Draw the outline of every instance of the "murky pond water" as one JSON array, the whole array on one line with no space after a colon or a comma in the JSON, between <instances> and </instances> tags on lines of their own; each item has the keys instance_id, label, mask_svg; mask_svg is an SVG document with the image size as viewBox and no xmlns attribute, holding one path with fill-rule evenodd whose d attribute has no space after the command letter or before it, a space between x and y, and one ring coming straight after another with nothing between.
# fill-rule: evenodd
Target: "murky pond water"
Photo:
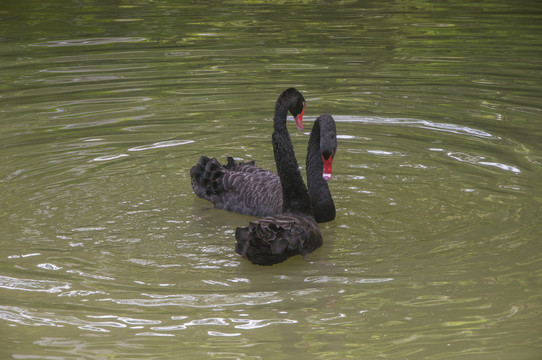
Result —
<instances>
[{"instance_id":1,"label":"murky pond water","mask_svg":"<svg viewBox=\"0 0 542 360\"><path fill-rule=\"evenodd\" d=\"M538 1L503 2L487 1L470 5L451 2L207 2L63 2L5 1L1 8L0 169L1 212L0 353L4 359L165 359L174 358L307 359L539 359L542 355L542 189L542 17ZM272 267L254 266L234 252L234 230L254 218L216 210L192 193L188 172L200 155L256 161L260 166L274 170L271 142L273 104L280 91L295 85L306 97L305 132L290 130L298 159L304 159L311 123L320 113L331 113L337 122L339 145L330 186L338 210L335 221L321 225L325 243L306 260L298 257Z\"/></svg>"}]
</instances>

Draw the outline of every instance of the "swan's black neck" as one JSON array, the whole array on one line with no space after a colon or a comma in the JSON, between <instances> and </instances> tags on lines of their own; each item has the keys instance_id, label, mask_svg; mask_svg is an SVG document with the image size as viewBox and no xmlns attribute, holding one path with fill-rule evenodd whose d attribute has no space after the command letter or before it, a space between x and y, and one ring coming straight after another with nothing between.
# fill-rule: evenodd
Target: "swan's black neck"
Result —
<instances>
[{"instance_id":1,"label":"swan's black neck","mask_svg":"<svg viewBox=\"0 0 542 360\"><path fill-rule=\"evenodd\" d=\"M329 188L328 182L324 180L322 174L323 166L321 144L322 139L321 134L322 130L321 125L321 116L314 123L310 136L308 145L306 163L306 168L308 189L312 203L313 213L317 222L324 222L334 220L336 215L335 206ZM335 133L334 128L329 130Z\"/></svg>"},{"instance_id":2,"label":"swan's black neck","mask_svg":"<svg viewBox=\"0 0 542 360\"><path fill-rule=\"evenodd\" d=\"M286 125L287 114L289 109L297 100L294 96L283 97L284 92L276 102L274 120L274 130L272 139L274 155L278 173L281 183L283 199L283 212L288 212L312 215L311 202L308 192L300 172L298 163L296 159L294 149Z\"/></svg>"}]
</instances>

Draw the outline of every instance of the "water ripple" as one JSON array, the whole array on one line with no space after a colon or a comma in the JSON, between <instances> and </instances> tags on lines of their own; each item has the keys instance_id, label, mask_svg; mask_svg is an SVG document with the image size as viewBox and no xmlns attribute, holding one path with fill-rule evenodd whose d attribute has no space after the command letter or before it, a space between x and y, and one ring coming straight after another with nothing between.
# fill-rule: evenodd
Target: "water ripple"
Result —
<instances>
[{"instance_id":1,"label":"water ripple","mask_svg":"<svg viewBox=\"0 0 542 360\"><path fill-rule=\"evenodd\" d=\"M69 316L59 315L52 313L43 314L20 307L8 306L0 306L0 319L15 323L22 325L37 326L63 327L67 325L75 326L82 330L98 332L109 332L111 328L120 328L141 329L149 326L160 325L162 321L112 315L85 315L89 320L85 319L81 319L74 316ZM172 330L172 327L153 327L150 329ZM93 321L94 318L99 321Z\"/></svg>"},{"instance_id":2,"label":"water ripple","mask_svg":"<svg viewBox=\"0 0 542 360\"><path fill-rule=\"evenodd\" d=\"M294 324L299 322L291 319L264 319L260 320L246 319L230 319L234 323L238 323L242 324L233 326L238 329L255 329L269 326L275 324Z\"/></svg>"},{"instance_id":3,"label":"water ripple","mask_svg":"<svg viewBox=\"0 0 542 360\"><path fill-rule=\"evenodd\" d=\"M256 293L238 294L183 294L171 295L141 294L150 298L146 299L125 299L103 298L98 301L109 301L118 304L125 304L146 307L171 306L176 306L196 308L213 308L227 306L234 306L245 305L249 306L270 304L280 302L283 300L276 292L254 292Z\"/></svg>"},{"instance_id":4,"label":"water ripple","mask_svg":"<svg viewBox=\"0 0 542 360\"><path fill-rule=\"evenodd\" d=\"M465 126L448 123L439 123L426 120L403 118L368 117L364 117L343 115L334 115L335 122L353 122L388 125L403 125L435 130L457 134L466 134L481 138L500 139L500 137L481 130L472 128Z\"/></svg>"},{"instance_id":5,"label":"water ripple","mask_svg":"<svg viewBox=\"0 0 542 360\"><path fill-rule=\"evenodd\" d=\"M154 149L168 147L183 145L195 142L192 140L172 140L170 141L165 141L154 143L150 145L147 145L135 147L128 149L128 151L141 151Z\"/></svg>"},{"instance_id":6,"label":"water ripple","mask_svg":"<svg viewBox=\"0 0 542 360\"><path fill-rule=\"evenodd\" d=\"M57 293L67 290L71 288L71 284L67 282L56 281L46 280L22 279L9 277L5 276L0 276L0 288L4 288L12 290L17 290L38 292Z\"/></svg>"},{"instance_id":7,"label":"water ripple","mask_svg":"<svg viewBox=\"0 0 542 360\"><path fill-rule=\"evenodd\" d=\"M115 319L125 324L130 325L154 325L159 324L162 322L158 320L153 320L141 319L125 317L113 315L100 315L94 316L88 315L86 316L90 318L101 319Z\"/></svg>"},{"instance_id":8,"label":"water ripple","mask_svg":"<svg viewBox=\"0 0 542 360\"><path fill-rule=\"evenodd\" d=\"M138 335L175 336L167 333L188 329L192 327L230 327L241 330L252 330L280 324L298 324L297 320L285 318L270 318L258 319L213 317L188 320L185 316L177 317L171 317L171 321L182 320L178 323L163 324L164 320L154 319L147 319L114 315L85 315L83 319L69 315L62 315L50 312L42 313L22 307L12 306L0 306L0 319L21 325L34 326L46 326L57 327L74 326L82 330L97 332L109 332L115 328L119 329L148 330L137 334ZM218 332L215 330L209 330L212 336L237 336L241 333Z\"/></svg>"},{"instance_id":9,"label":"water ripple","mask_svg":"<svg viewBox=\"0 0 542 360\"><path fill-rule=\"evenodd\" d=\"M499 168L503 170L510 171L514 173L520 173L521 171L516 167L510 165L494 162L489 162L483 161L478 163L481 165L492 166Z\"/></svg>"},{"instance_id":10,"label":"water ripple","mask_svg":"<svg viewBox=\"0 0 542 360\"><path fill-rule=\"evenodd\" d=\"M92 161L98 162L103 161L107 161L116 160L124 157L128 157L130 155L126 154L119 154L117 155L111 155L101 156L93 159Z\"/></svg>"},{"instance_id":11,"label":"water ripple","mask_svg":"<svg viewBox=\"0 0 542 360\"><path fill-rule=\"evenodd\" d=\"M502 170L509 171L518 174L522 171L514 166L509 165L496 162L481 161L485 159L483 156L476 156L461 152L448 152L447 155L449 157L460 162L464 162L469 163L475 165L482 165L496 167Z\"/></svg>"},{"instance_id":12,"label":"water ripple","mask_svg":"<svg viewBox=\"0 0 542 360\"><path fill-rule=\"evenodd\" d=\"M211 336L229 337L241 336L241 333L225 333L214 331L208 331L208 335Z\"/></svg>"},{"instance_id":13,"label":"water ripple","mask_svg":"<svg viewBox=\"0 0 542 360\"><path fill-rule=\"evenodd\" d=\"M138 42L142 42L147 40L146 38L138 37L111 37L107 38L92 38L80 39L58 40L54 40L43 42L30 44L30 46L58 47L67 46L80 46L99 45L117 43Z\"/></svg>"},{"instance_id":14,"label":"water ripple","mask_svg":"<svg viewBox=\"0 0 542 360\"><path fill-rule=\"evenodd\" d=\"M335 276L313 276L305 278L304 282L315 283L329 283L352 284L360 284L380 283L392 281L395 279L391 278L371 278L355 279L347 277Z\"/></svg>"}]
</instances>

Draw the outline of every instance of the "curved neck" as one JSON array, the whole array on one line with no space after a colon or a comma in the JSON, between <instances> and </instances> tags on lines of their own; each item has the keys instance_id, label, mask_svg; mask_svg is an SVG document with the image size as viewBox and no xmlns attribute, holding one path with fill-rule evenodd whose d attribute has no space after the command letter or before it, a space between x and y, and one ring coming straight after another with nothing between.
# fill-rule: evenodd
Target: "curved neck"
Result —
<instances>
[{"instance_id":1,"label":"curved neck","mask_svg":"<svg viewBox=\"0 0 542 360\"><path fill-rule=\"evenodd\" d=\"M289 105L278 99L275 107L274 124L274 130L272 139L274 155L278 174L281 182L283 201L283 206L282 211L312 215L311 202L308 192L300 172L298 163L296 159L294 149L286 125L286 121Z\"/></svg>"},{"instance_id":2,"label":"curved neck","mask_svg":"<svg viewBox=\"0 0 542 360\"><path fill-rule=\"evenodd\" d=\"M320 148L320 138L321 134L320 123L317 119L314 124L311 132L307 150L306 165L307 181L308 189L312 203L313 212L317 222L323 222L335 219L335 206L330 192L328 183L323 178L323 165L322 156Z\"/></svg>"}]
</instances>

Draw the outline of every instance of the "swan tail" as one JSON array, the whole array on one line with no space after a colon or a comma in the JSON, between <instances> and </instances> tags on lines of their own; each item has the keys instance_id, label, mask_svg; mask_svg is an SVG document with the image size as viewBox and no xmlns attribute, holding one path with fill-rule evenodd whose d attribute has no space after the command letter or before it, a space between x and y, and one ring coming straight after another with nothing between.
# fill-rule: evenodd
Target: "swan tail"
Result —
<instances>
[{"instance_id":1,"label":"swan tail","mask_svg":"<svg viewBox=\"0 0 542 360\"><path fill-rule=\"evenodd\" d=\"M222 181L222 177L224 176L225 168L214 158L211 159L205 156L201 156L198 162L190 171L192 187L197 196L210 200L211 196L216 194L223 190Z\"/></svg>"},{"instance_id":2,"label":"swan tail","mask_svg":"<svg viewBox=\"0 0 542 360\"><path fill-rule=\"evenodd\" d=\"M235 249L238 254L245 256L254 264L265 265L271 265L282 262L295 255L306 255L322 245L323 241L321 234L314 220L307 217L302 217L295 215L278 215L264 218L249 223L249 227L237 228L236 235L236 244Z\"/></svg>"}]
</instances>

